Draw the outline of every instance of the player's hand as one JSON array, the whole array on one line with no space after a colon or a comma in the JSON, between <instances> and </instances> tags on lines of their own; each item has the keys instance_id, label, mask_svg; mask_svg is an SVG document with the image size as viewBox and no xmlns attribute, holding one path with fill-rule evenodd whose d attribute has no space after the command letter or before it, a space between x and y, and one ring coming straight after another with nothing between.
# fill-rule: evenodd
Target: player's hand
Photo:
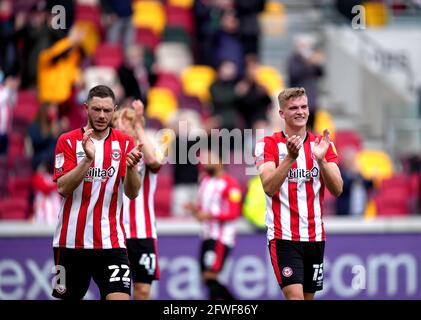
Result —
<instances>
[{"instance_id":1,"label":"player's hand","mask_svg":"<svg viewBox=\"0 0 421 320\"><path fill-rule=\"evenodd\" d=\"M313 153L317 161L321 161L324 160L325 156L330 144L330 135L328 130L324 129L323 133L323 137L319 138L318 136L315 140L314 148L313 149Z\"/></svg>"},{"instance_id":2,"label":"player's hand","mask_svg":"<svg viewBox=\"0 0 421 320\"><path fill-rule=\"evenodd\" d=\"M86 158L91 161L94 160L95 156L95 146L92 141L91 138L92 135L94 130L93 129L90 129L86 130L83 136L82 142L82 146L85 153Z\"/></svg>"},{"instance_id":3,"label":"player's hand","mask_svg":"<svg viewBox=\"0 0 421 320\"><path fill-rule=\"evenodd\" d=\"M300 150L302 146L302 142L303 142L300 136L294 135L290 137L287 134L286 138L287 137L286 145L288 154L292 159L296 159L297 158L299 154L299 150Z\"/></svg>"},{"instance_id":4,"label":"player's hand","mask_svg":"<svg viewBox=\"0 0 421 320\"><path fill-rule=\"evenodd\" d=\"M138 144L137 146L130 151L127 155L126 160L126 164L128 168L134 168L139 163L143 156L141 150L143 145L142 144Z\"/></svg>"}]
</instances>

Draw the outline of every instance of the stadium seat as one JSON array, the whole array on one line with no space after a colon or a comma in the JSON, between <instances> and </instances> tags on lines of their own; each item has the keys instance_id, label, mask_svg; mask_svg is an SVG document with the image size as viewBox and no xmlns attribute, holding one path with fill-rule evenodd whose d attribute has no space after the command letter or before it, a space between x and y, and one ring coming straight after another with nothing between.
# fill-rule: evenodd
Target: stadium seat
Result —
<instances>
[{"instance_id":1,"label":"stadium seat","mask_svg":"<svg viewBox=\"0 0 421 320\"><path fill-rule=\"evenodd\" d=\"M188 109L193 110L197 112L202 116L206 115L206 108L199 98L195 96L190 96L183 94L181 94L178 98L178 104L180 109Z\"/></svg>"},{"instance_id":2,"label":"stadium seat","mask_svg":"<svg viewBox=\"0 0 421 320\"><path fill-rule=\"evenodd\" d=\"M179 96L182 92L182 87L181 82L177 74L166 72L159 72L157 76L157 81L156 79L155 87L163 88L167 88L173 92L175 96Z\"/></svg>"},{"instance_id":3,"label":"stadium seat","mask_svg":"<svg viewBox=\"0 0 421 320\"><path fill-rule=\"evenodd\" d=\"M287 30L287 18L286 9L285 5L278 1L271 0L266 2L265 7L263 12L259 14L259 20L262 31L262 35L263 34L268 37L274 36L275 37L285 34Z\"/></svg>"},{"instance_id":4,"label":"stadium seat","mask_svg":"<svg viewBox=\"0 0 421 320\"><path fill-rule=\"evenodd\" d=\"M362 175L367 179L371 179L375 182L376 186L379 186L381 181L385 179L390 178L393 174L393 166L392 162L390 158L384 151L378 150L359 150L356 155L356 162L359 169Z\"/></svg>"},{"instance_id":5,"label":"stadium seat","mask_svg":"<svg viewBox=\"0 0 421 320\"><path fill-rule=\"evenodd\" d=\"M367 26L372 27L381 27L386 25L388 21L388 12L387 5L381 2L367 2L369 1L361 3L365 9L366 22Z\"/></svg>"},{"instance_id":6,"label":"stadium seat","mask_svg":"<svg viewBox=\"0 0 421 320\"><path fill-rule=\"evenodd\" d=\"M256 81L266 89L269 95L273 95L279 93L284 87L284 81L279 71L274 68L270 66L264 66L262 65L257 67L256 76Z\"/></svg>"},{"instance_id":7,"label":"stadium seat","mask_svg":"<svg viewBox=\"0 0 421 320\"><path fill-rule=\"evenodd\" d=\"M195 34L194 33L194 23L191 9L186 9L181 7L173 6L166 6L165 10L166 14L166 25L170 27L180 27L191 35Z\"/></svg>"},{"instance_id":8,"label":"stadium seat","mask_svg":"<svg viewBox=\"0 0 421 320\"><path fill-rule=\"evenodd\" d=\"M172 42L162 42L157 46L155 54L155 62L158 72L173 73L180 75L185 68L189 67L193 63L193 59L191 53L189 49L185 44Z\"/></svg>"},{"instance_id":9,"label":"stadium seat","mask_svg":"<svg viewBox=\"0 0 421 320\"><path fill-rule=\"evenodd\" d=\"M135 28L135 42L145 47L150 49L153 53L160 41L160 39L152 29L145 27L137 27L139 28Z\"/></svg>"},{"instance_id":10,"label":"stadium seat","mask_svg":"<svg viewBox=\"0 0 421 320\"><path fill-rule=\"evenodd\" d=\"M164 88L158 88L154 87L149 90L148 95L148 104L146 109L146 113L147 117L158 118L165 126L172 115L177 109L177 100L171 90Z\"/></svg>"},{"instance_id":11,"label":"stadium seat","mask_svg":"<svg viewBox=\"0 0 421 320\"><path fill-rule=\"evenodd\" d=\"M191 9L193 6L194 0L168 0L167 3L170 6L178 7L187 9Z\"/></svg>"},{"instance_id":12,"label":"stadium seat","mask_svg":"<svg viewBox=\"0 0 421 320\"><path fill-rule=\"evenodd\" d=\"M110 87L114 87L117 82L118 84L118 77L115 69L111 67L107 66L91 66L86 68L83 75L86 88L91 88L99 84L106 85Z\"/></svg>"},{"instance_id":13,"label":"stadium seat","mask_svg":"<svg viewBox=\"0 0 421 320\"><path fill-rule=\"evenodd\" d=\"M157 217L167 217L171 215L171 197L173 185L172 175L167 174L166 175L164 171L160 171L160 174L158 175L157 188L160 191L155 193L155 213Z\"/></svg>"},{"instance_id":14,"label":"stadium seat","mask_svg":"<svg viewBox=\"0 0 421 320\"><path fill-rule=\"evenodd\" d=\"M24 156L25 152L25 136L21 133L17 131L12 131L9 135L9 147L8 152L9 156L15 158L15 157Z\"/></svg>"},{"instance_id":15,"label":"stadium seat","mask_svg":"<svg viewBox=\"0 0 421 320\"><path fill-rule=\"evenodd\" d=\"M123 52L122 48L120 44L108 43L101 43L97 48L94 57L94 63L98 66L102 66L114 68L118 68L122 64L123 60Z\"/></svg>"},{"instance_id":16,"label":"stadium seat","mask_svg":"<svg viewBox=\"0 0 421 320\"><path fill-rule=\"evenodd\" d=\"M13 197L9 197L0 201L0 219L17 220L24 220L27 218L29 211L29 202L27 198L18 196Z\"/></svg>"},{"instance_id":17,"label":"stadium seat","mask_svg":"<svg viewBox=\"0 0 421 320\"><path fill-rule=\"evenodd\" d=\"M161 34L164 28L166 23L166 19L164 9L162 3L158 1L151 1L147 0L145 1L134 1L132 5L133 9L132 22L135 27L144 27L152 29L157 35Z\"/></svg>"},{"instance_id":18,"label":"stadium seat","mask_svg":"<svg viewBox=\"0 0 421 320\"><path fill-rule=\"evenodd\" d=\"M356 131L352 130L337 130L335 136L334 142L336 147L338 150L339 154L344 150L349 147L354 149L358 151L362 149L362 140L360 135Z\"/></svg>"},{"instance_id":19,"label":"stadium seat","mask_svg":"<svg viewBox=\"0 0 421 320\"><path fill-rule=\"evenodd\" d=\"M76 1L75 14L75 20L76 22L81 21L90 22L94 24L97 28L99 28L101 24L101 14L100 9L98 5L90 5L78 4Z\"/></svg>"},{"instance_id":20,"label":"stadium seat","mask_svg":"<svg viewBox=\"0 0 421 320\"><path fill-rule=\"evenodd\" d=\"M383 190L374 197L376 208L376 216L400 216L409 214L409 206L408 191L397 188L393 189Z\"/></svg>"},{"instance_id":21,"label":"stadium seat","mask_svg":"<svg viewBox=\"0 0 421 320\"><path fill-rule=\"evenodd\" d=\"M37 97L36 92L32 90L18 90L16 105L13 111L13 125L14 131L18 131L26 135L28 125L33 122L40 106Z\"/></svg>"},{"instance_id":22,"label":"stadium seat","mask_svg":"<svg viewBox=\"0 0 421 320\"><path fill-rule=\"evenodd\" d=\"M332 115L326 110L317 110L315 114L314 131L322 136L324 129L328 129L328 130L330 134L330 139L335 142L335 137L336 135L335 130L335 126L334 124Z\"/></svg>"},{"instance_id":23,"label":"stadium seat","mask_svg":"<svg viewBox=\"0 0 421 320\"><path fill-rule=\"evenodd\" d=\"M196 96L203 102L208 102L210 98L210 94L209 90L210 86L214 81L216 76L216 72L211 67L203 65L196 65L185 68L181 75L181 79L183 87L183 90L186 95Z\"/></svg>"}]
</instances>

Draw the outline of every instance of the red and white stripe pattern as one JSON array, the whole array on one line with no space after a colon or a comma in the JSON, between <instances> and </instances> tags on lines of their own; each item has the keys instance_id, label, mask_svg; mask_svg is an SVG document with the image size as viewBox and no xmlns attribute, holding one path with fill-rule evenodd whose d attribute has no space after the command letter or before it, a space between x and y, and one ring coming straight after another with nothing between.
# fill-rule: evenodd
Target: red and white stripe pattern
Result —
<instances>
[{"instance_id":1,"label":"red and white stripe pattern","mask_svg":"<svg viewBox=\"0 0 421 320\"><path fill-rule=\"evenodd\" d=\"M125 248L125 236L122 211L123 199L123 178L126 172L126 154L133 149L134 143L132 138L114 129L110 129L109 135L101 140L91 139L95 146L95 158L85 178L69 197L63 198L59 216L59 222L56 229L53 242L54 247L97 249L120 248ZM60 136L57 142L54 181L74 168L85 156L82 145L83 129L77 129Z\"/></svg>"},{"instance_id":2,"label":"red and white stripe pattern","mask_svg":"<svg viewBox=\"0 0 421 320\"><path fill-rule=\"evenodd\" d=\"M123 217L126 234L126 238L133 238L137 239L152 238L157 239L154 203L154 199L157 183L157 171L154 172L145 165L143 163L140 167L139 172L142 184L137 198L131 200L124 195L123 213L124 219Z\"/></svg>"},{"instance_id":3,"label":"red and white stripe pattern","mask_svg":"<svg viewBox=\"0 0 421 320\"><path fill-rule=\"evenodd\" d=\"M220 177L212 177L208 176L204 177L200 184L198 192L198 206L201 211L212 214L213 219L205 220L202 224L202 239L214 239L230 247L234 246L236 233L235 226L235 220L240 216L241 210L241 193L239 185L234 178L226 174Z\"/></svg>"},{"instance_id":4,"label":"red and white stripe pattern","mask_svg":"<svg viewBox=\"0 0 421 320\"><path fill-rule=\"evenodd\" d=\"M0 86L0 135L3 135L9 133L11 128L12 117L13 97L13 93L9 88L2 86Z\"/></svg>"},{"instance_id":5,"label":"red and white stripe pattern","mask_svg":"<svg viewBox=\"0 0 421 320\"><path fill-rule=\"evenodd\" d=\"M296 241L321 241L325 240L325 234L323 220L323 212L324 184L317 161L314 159L313 150L316 137L313 133L308 132L298 157L289 172L287 177L277 193L272 197L266 195L266 222L268 229L267 236L269 241L272 239L280 239ZM278 132L271 136L263 139L256 144L255 152L256 166L258 167L264 163L269 162L274 162L277 168L287 154L286 139L282 132ZM325 157L326 161L331 162L338 163L338 158L332 141Z\"/></svg>"}]
</instances>

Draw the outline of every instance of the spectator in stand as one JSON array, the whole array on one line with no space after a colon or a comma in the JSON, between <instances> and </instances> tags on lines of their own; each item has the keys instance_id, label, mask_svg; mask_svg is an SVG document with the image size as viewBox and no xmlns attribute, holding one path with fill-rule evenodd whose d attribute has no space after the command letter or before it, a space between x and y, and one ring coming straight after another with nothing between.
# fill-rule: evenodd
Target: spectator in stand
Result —
<instances>
[{"instance_id":1,"label":"spectator in stand","mask_svg":"<svg viewBox=\"0 0 421 320\"><path fill-rule=\"evenodd\" d=\"M21 27L17 27L17 40L21 42L20 54L21 63L22 81L21 88L35 88L37 80L38 64L38 58L41 51L46 49L65 36L64 32L60 29L52 29L50 16L48 10L46 1L37 1L31 8L28 15L24 16Z\"/></svg>"},{"instance_id":2,"label":"spectator in stand","mask_svg":"<svg viewBox=\"0 0 421 320\"><path fill-rule=\"evenodd\" d=\"M234 63L239 74L242 75L244 71L245 61L245 56L242 42L240 41L239 28L240 24L236 14L235 10L226 10L221 17L220 28L214 36L212 44L213 47L212 52L214 56L213 66L216 67L220 66L223 62L228 60Z\"/></svg>"},{"instance_id":3,"label":"spectator in stand","mask_svg":"<svg viewBox=\"0 0 421 320\"><path fill-rule=\"evenodd\" d=\"M32 177L32 185L34 193L33 215L32 220L34 223L51 226L55 226L58 221L58 213L60 209L61 200L56 185L53 181L53 173L52 162L46 162L42 161L38 166Z\"/></svg>"},{"instance_id":4,"label":"spectator in stand","mask_svg":"<svg viewBox=\"0 0 421 320\"><path fill-rule=\"evenodd\" d=\"M74 27L69 32L68 36L58 41L51 46L40 53L38 61L38 97L41 103L51 102L50 103L64 104L71 98L74 85L80 81L81 77L79 65L83 57L83 51L80 45L86 32Z\"/></svg>"},{"instance_id":5,"label":"spectator in stand","mask_svg":"<svg viewBox=\"0 0 421 320\"><path fill-rule=\"evenodd\" d=\"M256 75L258 64L255 60L251 59L247 62L245 76L235 85L235 92L238 97L238 108L245 121L245 127L255 129L265 129L268 125L267 114L272 102L265 88L258 84L256 80Z\"/></svg>"},{"instance_id":6,"label":"spectator in stand","mask_svg":"<svg viewBox=\"0 0 421 320\"><path fill-rule=\"evenodd\" d=\"M356 162L356 150L352 148L348 148L343 151L343 157L339 166L343 181L343 192L341 196L336 199L336 215L360 216L361 217L364 215L367 203L368 203L370 192L374 186L372 181L364 178L359 171Z\"/></svg>"},{"instance_id":7,"label":"spectator in stand","mask_svg":"<svg viewBox=\"0 0 421 320\"><path fill-rule=\"evenodd\" d=\"M235 7L238 14L239 21L240 25L239 29L240 39L242 43L246 57L254 59L258 58L259 44L260 27L258 19L258 14L264 10L266 0L250 0L246 1L242 0L235 0Z\"/></svg>"},{"instance_id":8,"label":"spectator in stand","mask_svg":"<svg viewBox=\"0 0 421 320\"><path fill-rule=\"evenodd\" d=\"M66 118L59 120L58 115L58 106L54 103L45 103L39 109L35 119L28 129L28 135L30 139L32 147L32 166L34 171L39 167L41 163L54 163L54 155L57 139L61 132L69 128Z\"/></svg>"},{"instance_id":9,"label":"spectator in stand","mask_svg":"<svg viewBox=\"0 0 421 320\"><path fill-rule=\"evenodd\" d=\"M222 61L218 69L217 78L210 86L210 90L212 109L212 117L217 125L217 128L224 128L231 130L237 127L238 115L237 107L238 99L235 90L238 79L238 71L237 66L233 61L226 60Z\"/></svg>"},{"instance_id":10,"label":"spectator in stand","mask_svg":"<svg viewBox=\"0 0 421 320\"><path fill-rule=\"evenodd\" d=\"M307 124L310 131L314 126L315 115L318 107L318 90L317 86L319 78L324 75L324 69L325 55L319 50L315 48L315 38L308 34L303 34L297 36L294 40L294 51L288 61L288 65L289 87L301 87L305 88L308 97L310 116Z\"/></svg>"},{"instance_id":11,"label":"spectator in stand","mask_svg":"<svg viewBox=\"0 0 421 320\"><path fill-rule=\"evenodd\" d=\"M106 37L107 42L114 43L120 43L122 46L127 47L133 44L134 38L134 30L131 19L133 14L132 9L132 0L101 0L101 6L103 10L104 14L105 29L107 30Z\"/></svg>"},{"instance_id":12,"label":"spectator in stand","mask_svg":"<svg viewBox=\"0 0 421 320\"><path fill-rule=\"evenodd\" d=\"M22 15L20 14L15 17L15 13L13 9L13 1L9 0L1 0L0 3L0 68L7 74L16 74L19 70L19 61L17 52L17 48L15 36L15 25L19 23L22 19Z\"/></svg>"},{"instance_id":13,"label":"spectator in stand","mask_svg":"<svg viewBox=\"0 0 421 320\"><path fill-rule=\"evenodd\" d=\"M120 82L124 90L124 96L131 100L140 99L146 107L147 93L150 86L150 80L148 71L144 64L144 50L140 45L134 44L130 44L125 51L125 58L123 64L118 69L118 74Z\"/></svg>"},{"instance_id":14,"label":"spectator in stand","mask_svg":"<svg viewBox=\"0 0 421 320\"><path fill-rule=\"evenodd\" d=\"M8 148L9 140L8 136L11 131L12 123L12 109L15 105L16 101L16 93L20 82L19 78L15 76L8 75L1 86L0 84L0 155L4 155L7 154Z\"/></svg>"}]
</instances>

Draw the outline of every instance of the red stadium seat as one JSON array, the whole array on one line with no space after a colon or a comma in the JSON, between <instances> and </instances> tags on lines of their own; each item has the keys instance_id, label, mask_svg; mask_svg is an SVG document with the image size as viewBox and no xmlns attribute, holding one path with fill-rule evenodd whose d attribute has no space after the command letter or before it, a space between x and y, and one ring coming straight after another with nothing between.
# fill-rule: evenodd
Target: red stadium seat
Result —
<instances>
[{"instance_id":1,"label":"red stadium seat","mask_svg":"<svg viewBox=\"0 0 421 320\"><path fill-rule=\"evenodd\" d=\"M27 198L18 196L20 197L11 197L0 201L0 219L19 220L24 220L27 218L29 210L29 202Z\"/></svg>"},{"instance_id":2,"label":"red stadium seat","mask_svg":"<svg viewBox=\"0 0 421 320\"><path fill-rule=\"evenodd\" d=\"M139 28L135 28L135 42L142 45L143 46L148 48L152 51L155 51L156 46L157 46L160 41L159 37L156 34L152 29L144 27L137 27Z\"/></svg>"},{"instance_id":3,"label":"red stadium seat","mask_svg":"<svg viewBox=\"0 0 421 320\"><path fill-rule=\"evenodd\" d=\"M362 149L362 140L359 134L356 132L352 130L337 130L336 133L334 142L336 147L338 151L339 156L341 156L342 155L344 150L349 147L354 149L358 151Z\"/></svg>"},{"instance_id":4,"label":"red stadium seat","mask_svg":"<svg viewBox=\"0 0 421 320\"><path fill-rule=\"evenodd\" d=\"M16 107L14 108L13 115L13 128L15 132L17 131L26 134L28 125L33 122L38 111L39 107L39 101L38 103L36 92L32 90L19 90L17 96Z\"/></svg>"},{"instance_id":5,"label":"red stadium seat","mask_svg":"<svg viewBox=\"0 0 421 320\"><path fill-rule=\"evenodd\" d=\"M376 205L377 216L403 216L409 214L409 205L408 190L403 189L399 188L389 188L391 189L382 190L374 196L374 200Z\"/></svg>"},{"instance_id":6,"label":"red stadium seat","mask_svg":"<svg viewBox=\"0 0 421 320\"><path fill-rule=\"evenodd\" d=\"M172 6L166 6L165 10L166 14L166 25L172 27L180 27L192 35L194 32L194 23L192 14L191 10L185 8Z\"/></svg>"},{"instance_id":7,"label":"red stadium seat","mask_svg":"<svg viewBox=\"0 0 421 320\"><path fill-rule=\"evenodd\" d=\"M158 74L156 84L155 82L155 87L166 88L170 90L175 94L173 95L179 96L182 92L182 86L181 82L179 78L176 74L167 72L162 72Z\"/></svg>"},{"instance_id":8,"label":"red stadium seat","mask_svg":"<svg viewBox=\"0 0 421 320\"><path fill-rule=\"evenodd\" d=\"M117 69L123 62L123 52L122 48L119 44L107 43L101 43L97 48L94 57L94 61L96 65L101 66L105 66Z\"/></svg>"},{"instance_id":9,"label":"red stadium seat","mask_svg":"<svg viewBox=\"0 0 421 320\"><path fill-rule=\"evenodd\" d=\"M88 5L76 4L75 13L75 21L88 21L99 27L101 24L100 19L101 21L101 15L100 8L97 6Z\"/></svg>"}]
</instances>

